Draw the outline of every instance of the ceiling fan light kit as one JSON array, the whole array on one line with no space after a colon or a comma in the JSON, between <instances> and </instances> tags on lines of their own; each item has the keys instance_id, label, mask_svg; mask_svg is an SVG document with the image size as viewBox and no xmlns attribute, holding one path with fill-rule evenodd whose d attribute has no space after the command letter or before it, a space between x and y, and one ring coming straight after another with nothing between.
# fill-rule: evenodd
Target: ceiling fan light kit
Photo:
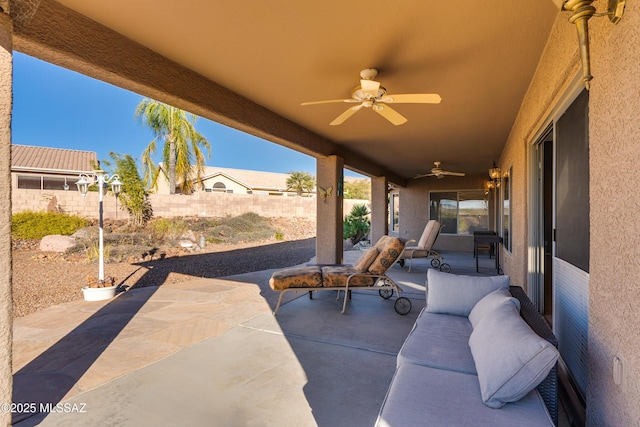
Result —
<instances>
[{"instance_id":1,"label":"ceiling fan light kit","mask_svg":"<svg viewBox=\"0 0 640 427\"><path fill-rule=\"evenodd\" d=\"M387 90L378 82L373 80L378 74L376 69L371 68L360 71L360 85L352 91L351 98L321 101L303 102L301 106L330 103L358 103L360 104L349 108L330 123L330 125L335 126L341 124L358 111L363 108L370 108L396 126L406 123L407 119L388 105L386 104L395 103L416 103L437 104L441 102L441 97L437 94L409 94L387 95Z\"/></svg>"}]
</instances>

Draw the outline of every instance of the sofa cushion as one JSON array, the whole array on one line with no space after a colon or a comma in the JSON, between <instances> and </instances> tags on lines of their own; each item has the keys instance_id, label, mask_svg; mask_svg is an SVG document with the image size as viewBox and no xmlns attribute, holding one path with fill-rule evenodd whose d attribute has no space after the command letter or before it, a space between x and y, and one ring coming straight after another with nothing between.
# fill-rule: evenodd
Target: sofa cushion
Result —
<instances>
[{"instance_id":1,"label":"sofa cushion","mask_svg":"<svg viewBox=\"0 0 640 427\"><path fill-rule=\"evenodd\" d=\"M476 367L482 398L486 405L492 408L501 408L505 403L518 401L536 387L547 375L554 366L559 356L557 349L549 342L535 334L521 317L515 305L510 303L502 303L482 318L471 334L469 343Z\"/></svg>"},{"instance_id":2,"label":"sofa cushion","mask_svg":"<svg viewBox=\"0 0 640 427\"><path fill-rule=\"evenodd\" d=\"M270 288L276 291L291 288L316 288L322 286L322 274L319 266L308 266L304 267L299 267L291 268L275 271L269 281Z\"/></svg>"},{"instance_id":3,"label":"sofa cushion","mask_svg":"<svg viewBox=\"0 0 640 427\"><path fill-rule=\"evenodd\" d=\"M520 308L520 302L515 298L513 298L509 290L505 288L499 288L482 298L474 307L469 314L468 318L472 326L475 328L481 319L487 314L494 310L496 306L502 303L507 302L514 303L519 312Z\"/></svg>"},{"instance_id":4,"label":"sofa cushion","mask_svg":"<svg viewBox=\"0 0 640 427\"><path fill-rule=\"evenodd\" d=\"M427 304L426 309L428 312L458 315L467 317L478 301L491 292L499 288L509 288L509 276L495 276L485 277L458 275L441 272L435 269L427 269Z\"/></svg>"},{"instance_id":5,"label":"sofa cushion","mask_svg":"<svg viewBox=\"0 0 640 427\"><path fill-rule=\"evenodd\" d=\"M404 248L404 243L399 238L388 236L384 245L380 248L380 253L369 267L368 270L371 274L381 275L385 273L393 264L402 252Z\"/></svg>"},{"instance_id":6,"label":"sofa cushion","mask_svg":"<svg viewBox=\"0 0 640 427\"><path fill-rule=\"evenodd\" d=\"M409 363L470 374L476 374L474 361L468 343L472 328L467 318L459 316L429 313L423 309L398 354L397 359L397 365Z\"/></svg>"},{"instance_id":7,"label":"sofa cushion","mask_svg":"<svg viewBox=\"0 0 640 427\"><path fill-rule=\"evenodd\" d=\"M349 276L355 274L349 282L349 287L361 287L372 286L375 282L376 279L366 274L359 273L354 267L348 266L326 266L322 268L322 287L345 287Z\"/></svg>"},{"instance_id":8,"label":"sofa cushion","mask_svg":"<svg viewBox=\"0 0 640 427\"><path fill-rule=\"evenodd\" d=\"M363 273L368 271L368 269L378 256L379 252L378 248L374 246L375 247L371 247L364 252L359 259L355 262L353 266L356 271Z\"/></svg>"},{"instance_id":9,"label":"sofa cushion","mask_svg":"<svg viewBox=\"0 0 640 427\"><path fill-rule=\"evenodd\" d=\"M517 403L509 403L499 410L492 409L482 404L477 376L409 364L403 364L397 368L378 416L376 426L381 427L426 426L459 426L526 427L553 426L554 424L538 392L533 390Z\"/></svg>"}]
</instances>

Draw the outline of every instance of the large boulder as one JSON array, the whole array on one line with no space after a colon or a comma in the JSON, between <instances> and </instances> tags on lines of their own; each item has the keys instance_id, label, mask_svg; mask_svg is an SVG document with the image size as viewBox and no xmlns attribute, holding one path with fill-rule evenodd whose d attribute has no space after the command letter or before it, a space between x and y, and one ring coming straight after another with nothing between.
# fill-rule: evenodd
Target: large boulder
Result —
<instances>
[{"instance_id":1,"label":"large boulder","mask_svg":"<svg viewBox=\"0 0 640 427\"><path fill-rule=\"evenodd\" d=\"M70 236L79 239L86 239L97 238L99 233L99 231L97 227L84 227L79 229Z\"/></svg>"},{"instance_id":2,"label":"large boulder","mask_svg":"<svg viewBox=\"0 0 640 427\"><path fill-rule=\"evenodd\" d=\"M74 237L61 235L49 235L44 237L43 237L40 243L40 250L46 252L65 252L76 244L76 240Z\"/></svg>"}]
</instances>

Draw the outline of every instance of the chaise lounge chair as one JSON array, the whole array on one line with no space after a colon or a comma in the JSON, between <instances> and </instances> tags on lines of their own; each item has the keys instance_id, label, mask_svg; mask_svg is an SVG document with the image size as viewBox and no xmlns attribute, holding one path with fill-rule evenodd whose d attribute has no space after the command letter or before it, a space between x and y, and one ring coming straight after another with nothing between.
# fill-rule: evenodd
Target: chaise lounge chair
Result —
<instances>
[{"instance_id":1,"label":"chaise lounge chair","mask_svg":"<svg viewBox=\"0 0 640 427\"><path fill-rule=\"evenodd\" d=\"M408 245L412 242L417 242L413 239L408 241L400 257L399 262L400 266L404 268L405 259L409 259L409 267L408 271L411 272L412 260L419 257L434 257L431 261L431 267L438 268L444 272L450 272L451 268L449 264L443 262L443 258L437 251L433 250L433 246L435 243L443 226L436 220L429 220L419 240L416 245Z\"/></svg>"},{"instance_id":2,"label":"chaise lounge chair","mask_svg":"<svg viewBox=\"0 0 640 427\"><path fill-rule=\"evenodd\" d=\"M364 252L354 265L310 265L303 267L288 268L274 272L269 281L271 289L280 293L273 315L277 315L284 293L292 291L297 292L309 292L310 296L312 291L329 290L338 291L338 299L340 296L340 291L344 291L344 299L342 313L346 312L346 303L352 289L365 290L376 290L382 298L387 299L391 298L395 291L398 295L402 290L386 273L396 262L402 253L405 246L404 242L396 237L382 236L375 245ZM411 309L411 301L405 297L398 297L394 304L394 308L397 313L403 315L409 313Z\"/></svg>"}]
</instances>

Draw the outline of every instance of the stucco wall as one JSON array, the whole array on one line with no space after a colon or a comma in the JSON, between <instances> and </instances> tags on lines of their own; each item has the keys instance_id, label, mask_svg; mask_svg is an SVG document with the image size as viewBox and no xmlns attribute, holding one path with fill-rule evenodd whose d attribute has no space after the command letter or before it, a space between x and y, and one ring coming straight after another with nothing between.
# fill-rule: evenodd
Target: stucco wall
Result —
<instances>
[{"instance_id":1,"label":"stucco wall","mask_svg":"<svg viewBox=\"0 0 640 427\"><path fill-rule=\"evenodd\" d=\"M628 1L623 21L614 26L606 19L592 19L590 23L593 81L589 103L591 228L589 342L589 371L588 416L590 425L638 425L640 418L640 296L637 290L640 279L640 114L640 14L640 3ZM628 382L625 387L615 386L611 373L613 357L619 352L626 360ZM606 2L600 1L598 7L606 7Z\"/></svg>"},{"instance_id":2,"label":"stucco wall","mask_svg":"<svg viewBox=\"0 0 640 427\"><path fill-rule=\"evenodd\" d=\"M220 175L215 177L203 180L203 184L205 188L210 189L217 183L222 183L225 187L226 190L230 190L234 193L241 194L247 194L247 188L230 179L225 176Z\"/></svg>"},{"instance_id":3,"label":"stucco wall","mask_svg":"<svg viewBox=\"0 0 640 427\"><path fill-rule=\"evenodd\" d=\"M11 213L11 200L10 169L11 147L12 65L12 25L8 16L0 11L0 103L3 107L0 111L0 171L3 171L3 175L0 179L0 269L3 273L0 278L0 308L0 403L10 403L12 388L12 334L11 275L12 270L10 217ZM0 411L0 425L10 425L11 419L11 411Z\"/></svg>"},{"instance_id":4,"label":"stucco wall","mask_svg":"<svg viewBox=\"0 0 640 427\"><path fill-rule=\"evenodd\" d=\"M640 293L634 292L640 279L640 247L638 243L640 198L638 191L640 148L640 76L640 34L637 30L640 20L640 5L636 2L627 2L625 17L616 27L604 17L590 19L591 61L593 76L589 100L591 250L590 263L589 351L588 355L589 379L587 398L587 424L594 426L618 426L637 425L640 418L640 312L637 308L640 303ZM500 167L514 166L513 188L514 202L514 251L512 257L505 256L505 272L513 277L526 277L527 221L527 147L566 94L580 71L580 61L575 27L567 22L568 14L562 13L558 17L539 65L500 161ZM613 356L620 353L626 361L627 374L624 388L613 384L612 370ZM606 9L606 0L594 3L600 11Z\"/></svg>"},{"instance_id":5,"label":"stucco wall","mask_svg":"<svg viewBox=\"0 0 640 427\"><path fill-rule=\"evenodd\" d=\"M399 237L407 239L419 239L429 218L429 191L452 191L482 189L488 176L448 177L441 179L427 177L408 181L408 186L399 188L400 207L399 212ZM447 235L445 228L433 248L439 250L457 251L473 253L473 237L467 236Z\"/></svg>"}]
</instances>

